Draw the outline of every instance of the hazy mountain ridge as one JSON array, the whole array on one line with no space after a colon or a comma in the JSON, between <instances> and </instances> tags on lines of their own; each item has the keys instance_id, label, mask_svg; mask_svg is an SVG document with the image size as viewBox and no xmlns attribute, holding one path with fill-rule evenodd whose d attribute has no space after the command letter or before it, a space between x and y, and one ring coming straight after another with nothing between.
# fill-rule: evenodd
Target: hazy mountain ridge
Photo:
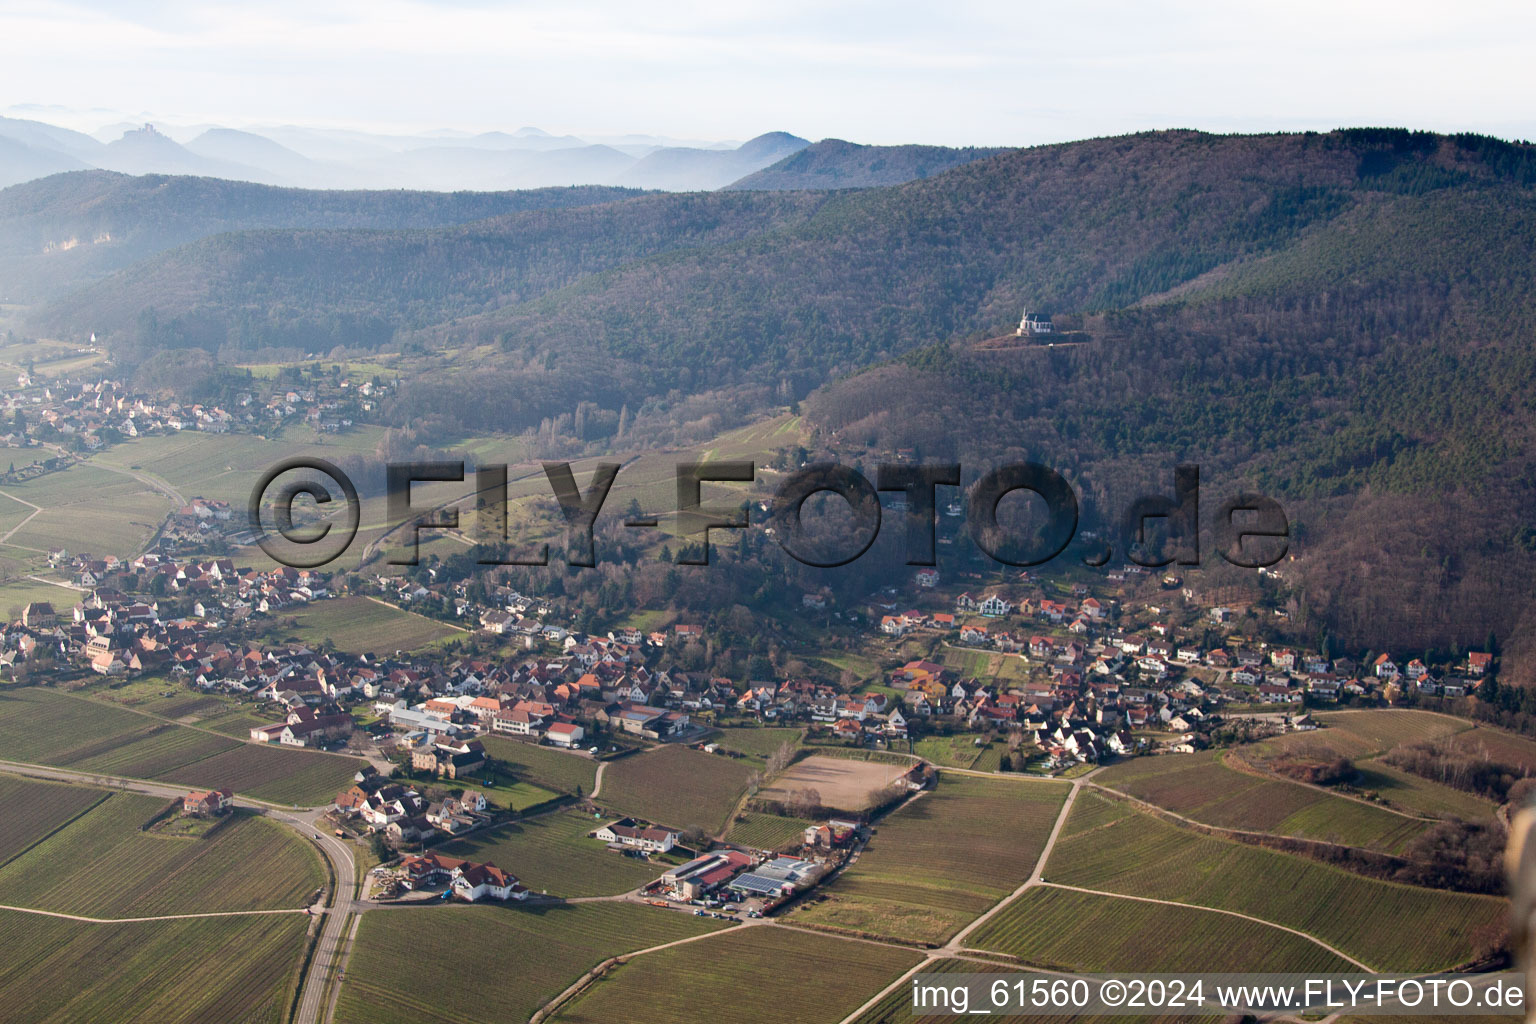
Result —
<instances>
[{"instance_id":1,"label":"hazy mountain ridge","mask_svg":"<svg viewBox=\"0 0 1536 1024\"><path fill-rule=\"evenodd\" d=\"M215 177L288 187L376 189L389 188L496 191L587 184L625 186L681 191L718 189L810 143L784 132L769 132L739 146L701 147L630 142L611 145L524 128L515 133L487 132L471 136L444 132L404 138L315 129L236 130L212 125L182 143L152 125L122 126L110 142L36 121L0 118L0 188L62 171L92 168L135 174L171 174Z\"/></svg>"},{"instance_id":2,"label":"hazy mountain ridge","mask_svg":"<svg viewBox=\"0 0 1536 1024\"><path fill-rule=\"evenodd\" d=\"M728 188L768 190L862 188L893 185L929 177L965 163L1007 152L1004 147L968 147L960 148L916 145L876 146L862 145L837 139L825 139L803 148L774 164L732 183Z\"/></svg>"},{"instance_id":3,"label":"hazy mountain ridge","mask_svg":"<svg viewBox=\"0 0 1536 1024\"><path fill-rule=\"evenodd\" d=\"M501 193L298 190L208 178L124 175L100 170L54 176L0 191L0 280L12 301L38 301L168 249L220 233L267 228L425 229L465 223L520 211L602 203L641 195L635 190L589 186Z\"/></svg>"}]
</instances>

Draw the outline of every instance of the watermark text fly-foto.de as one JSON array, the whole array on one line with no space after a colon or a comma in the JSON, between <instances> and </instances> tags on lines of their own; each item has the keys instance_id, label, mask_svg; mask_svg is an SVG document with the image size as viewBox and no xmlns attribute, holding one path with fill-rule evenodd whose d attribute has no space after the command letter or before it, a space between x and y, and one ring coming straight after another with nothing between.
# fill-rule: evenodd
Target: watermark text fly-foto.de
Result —
<instances>
[{"instance_id":1,"label":"watermark text fly-foto.de","mask_svg":"<svg viewBox=\"0 0 1536 1024\"><path fill-rule=\"evenodd\" d=\"M935 566L939 488L961 486L960 464L882 464L873 481L853 467L817 462L787 475L774 494L766 515L774 538L787 555L808 566L829 568L853 563L872 546L882 526L881 492L899 494L907 565ZM269 468L252 490L247 511L257 542L272 559L300 569L321 567L346 553L362 521L358 488L339 467L325 460L298 456ZM1079 501L1068 479L1039 463L1019 462L988 470L967 489L966 527L976 547L1001 564L1038 566L1059 557L1079 534ZM1121 521L1120 541L1126 558L1146 567L1201 564L1200 472L1196 465L1178 465L1173 472L1172 494L1146 495L1130 503ZM710 531L750 529L747 506L704 503L703 484L753 483L757 467L750 461L683 462L675 465L675 533L689 546L677 557L680 564L709 564ZM1291 525L1279 503L1262 494L1240 493L1222 503L1210 524L1219 556L1233 565L1258 569L1278 563L1286 554ZM389 527L401 530L402 541L386 560L392 564L415 565L422 530L460 529L460 510L450 507L423 508L412 505L413 484L464 482L468 477L463 461L390 463L386 468L385 504ZM598 462L583 492L568 462L545 462L542 469L565 521L565 562L589 568L597 564L593 529L622 467L616 462ZM477 540L500 551L508 545L508 466L492 463L473 469ZM806 502L820 493L836 494L847 504L851 518L832 553L810 540ZM998 519L1002 499L1023 491L1043 502L1044 520L1026 538L1010 531ZM485 565L549 565L549 544L541 543L482 560ZM303 497L323 512L340 500L343 514L300 527L294 523L295 505ZM1113 545L1098 539L1081 558L1085 565L1102 566L1113 556ZM632 515L623 521L626 528L656 528L658 518Z\"/></svg>"}]
</instances>

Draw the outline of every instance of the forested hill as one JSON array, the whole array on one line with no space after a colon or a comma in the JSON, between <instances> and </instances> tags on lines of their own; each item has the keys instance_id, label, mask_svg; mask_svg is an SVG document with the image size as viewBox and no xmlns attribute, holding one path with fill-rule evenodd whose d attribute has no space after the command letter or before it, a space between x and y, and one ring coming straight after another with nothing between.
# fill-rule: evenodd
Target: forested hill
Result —
<instances>
[{"instance_id":1,"label":"forested hill","mask_svg":"<svg viewBox=\"0 0 1536 1024\"><path fill-rule=\"evenodd\" d=\"M959 148L919 145L878 146L857 144L837 139L827 139L810 145L770 166L746 176L727 187L734 190L832 189L888 186L929 177L957 166L1004 152L1002 148L967 147Z\"/></svg>"},{"instance_id":2,"label":"forested hill","mask_svg":"<svg viewBox=\"0 0 1536 1024\"><path fill-rule=\"evenodd\" d=\"M1010 151L898 186L857 191L648 196L585 208L518 213L465 226L400 233L285 231L218 236L141 262L37 312L34 324L62 337L95 329L130 363L157 349L194 346L225 354L270 344L324 352L334 345L424 352L424 362L389 412L401 423L432 420L448 430L537 430L544 444L579 428L579 443L601 445L626 405L647 425L670 416L682 441L755 410L797 401L837 445L954 454L970 465L1028 453L1072 470L1094 506L1148 483L1164 484L1174 460L1199 461L1217 492L1252 484L1285 501L1299 516L1294 571L1308 579L1309 606L1297 615L1352 641L1431 645L1482 643L1490 627L1514 644L1536 635L1533 432L1536 385L1536 149L1489 139L1391 130L1351 130L1322 134L1224 136L1169 131ZM1084 324L1083 344L997 350L979 343L1010 331L1023 306Z\"/></svg>"},{"instance_id":3,"label":"forested hill","mask_svg":"<svg viewBox=\"0 0 1536 1024\"><path fill-rule=\"evenodd\" d=\"M498 192L321 191L275 187L214 178L156 175L131 176L107 171L89 170L54 175L0 190L0 289L11 302L33 302L182 244L225 232L262 228L311 228L421 229L459 224L520 211L588 205L641 195L637 190L589 186Z\"/></svg>"}]
</instances>

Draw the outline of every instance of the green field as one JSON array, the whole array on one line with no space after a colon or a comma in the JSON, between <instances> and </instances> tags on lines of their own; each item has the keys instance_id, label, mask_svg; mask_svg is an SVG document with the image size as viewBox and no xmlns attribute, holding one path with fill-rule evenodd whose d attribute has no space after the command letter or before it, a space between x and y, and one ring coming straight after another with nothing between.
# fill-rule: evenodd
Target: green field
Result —
<instances>
[{"instance_id":1,"label":"green field","mask_svg":"<svg viewBox=\"0 0 1536 1024\"><path fill-rule=\"evenodd\" d=\"M366 597L346 597L315 602L296 609L285 609L273 629L274 635L295 639L308 645L329 641L342 652L388 655L398 650L416 651L448 638L465 635L463 631L429 618L397 609ZM289 619L296 620L296 625L289 626Z\"/></svg>"},{"instance_id":2,"label":"green field","mask_svg":"<svg viewBox=\"0 0 1536 1024\"><path fill-rule=\"evenodd\" d=\"M1313 935L1377 969L1410 971L1440 969L1465 960L1501 935L1508 911L1506 900L1373 881L1311 860L1202 835L1167 823L1091 793L1081 794L1047 865L1046 878L1053 883L1154 898L1245 913Z\"/></svg>"},{"instance_id":3,"label":"green field","mask_svg":"<svg viewBox=\"0 0 1536 1024\"><path fill-rule=\"evenodd\" d=\"M793 747L797 746L803 730L798 728L752 727L719 728L713 740L726 749L766 759L771 756L786 742Z\"/></svg>"},{"instance_id":4,"label":"green field","mask_svg":"<svg viewBox=\"0 0 1536 1024\"><path fill-rule=\"evenodd\" d=\"M1078 971L1349 972L1359 969L1314 943L1282 930L1212 911L1162 905L1076 892L1045 886L1030 889L966 939L969 948L1005 953L1033 966Z\"/></svg>"},{"instance_id":5,"label":"green field","mask_svg":"<svg viewBox=\"0 0 1536 1024\"><path fill-rule=\"evenodd\" d=\"M188 497L196 496L227 501L242 510L259 475L278 460L291 456L310 455L333 460L348 453L370 454L383 432L381 428L365 427L342 434L317 438L312 430L291 427L278 437L269 439L250 434L214 434L188 431L174 434L143 437L95 454L90 462L148 474L172 485Z\"/></svg>"},{"instance_id":6,"label":"green field","mask_svg":"<svg viewBox=\"0 0 1536 1024\"><path fill-rule=\"evenodd\" d=\"M976 744L977 737L970 735L951 736L929 736L912 743L912 752L940 767L971 768L986 748Z\"/></svg>"},{"instance_id":7,"label":"green field","mask_svg":"<svg viewBox=\"0 0 1536 1024\"><path fill-rule=\"evenodd\" d=\"M104 799L106 792L86 787L50 783L0 774L0 808L4 808L4 829L0 831L0 865L4 864Z\"/></svg>"},{"instance_id":8,"label":"green field","mask_svg":"<svg viewBox=\"0 0 1536 1024\"><path fill-rule=\"evenodd\" d=\"M616 1021L642 1021L653 1024L836 1024L874 993L919 961L916 953L892 947L854 942L772 927L744 927L715 938L638 957L606 975L552 1018L561 1024L612 1024Z\"/></svg>"},{"instance_id":9,"label":"green field","mask_svg":"<svg viewBox=\"0 0 1536 1024\"><path fill-rule=\"evenodd\" d=\"M60 614L67 614L67 610L78 604L83 596L83 592L30 579L19 579L0 585L0 614L4 615L7 622L17 621L26 604L34 602L51 603Z\"/></svg>"},{"instance_id":10,"label":"green field","mask_svg":"<svg viewBox=\"0 0 1536 1024\"><path fill-rule=\"evenodd\" d=\"M310 919L300 915L276 915L99 925L0 910L0 990L5 993L4 1019L9 1024L61 1024L76 1021L149 1022L156 1024L208 1024L227 1021L243 1024L281 1024L286 1018L305 945L305 928Z\"/></svg>"},{"instance_id":11,"label":"green field","mask_svg":"<svg viewBox=\"0 0 1536 1024\"><path fill-rule=\"evenodd\" d=\"M1465 791L1446 786L1390 765L1378 759L1356 763L1359 775L1355 785L1364 791L1376 794L1385 801L1408 812L1426 815L1458 817L1467 820L1489 819L1495 814L1496 806L1494 802Z\"/></svg>"},{"instance_id":12,"label":"green field","mask_svg":"<svg viewBox=\"0 0 1536 1024\"><path fill-rule=\"evenodd\" d=\"M665 867L608 851L602 843L585 835L604 822L569 809L512 823L452 843L444 848L449 855L482 862L488 861L516 875L523 884L534 891L567 897L613 895L631 890L659 876Z\"/></svg>"},{"instance_id":13,"label":"green field","mask_svg":"<svg viewBox=\"0 0 1536 1024\"><path fill-rule=\"evenodd\" d=\"M175 725L108 704L35 686L0 690L0 751L9 759L106 774L155 779L208 788L228 787L242 794L283 803L312 804L329 800L364 762L356 759L313 752L253 745L208 732Z\"/></svg>"},{"instance_id":14,"label":"green field","mask_svg":"<svg viewBox=\"0 0 1536 1024\"><path fill-rule=\"evenodd\" d=\"M511 766L517 776L544 788L561 793L574 794L579 789L582 794L590 794L595 784L597 763L586 756L488 734L481 738L487 754L498 762Z\"/></svg>"},{"instance_id":15,"label":"green field","mask_svg":"<svg viewBox=\"0 0 1536 1024\"><path fill-rule=\"evenodd\" d=\"M1428 827L1428 823L1282 779L1259 777L1226 767L1219 752L1138 758L1113 765L1094 777L1095 782L1201 822L1225 828L1274 833L1396 853Z\"/></svg>"},{"instance_id":16,"label":"green field","mask_svg":"<svg viewBox=\"0 0 1536 1024\"><path fill-rule=\"evenodd\" d=\"M201 838L181 838L140 831L141 827L167 804L163 799L115 792L104 801L0 868L0 903L95 917L126 917L241 910L302 908L326 877L317 853L290 831L271 821L240 815Z\"/></svg>"},{"instance_id":17,"label":"green field","mask_svg":"<svg viewBox=\"0 0 1536 1024\"><path fill-rule=\"evenodd\" d=\"M363 916L334 1019L339 1024L489 1024L526 1020L535 1010L604 959L625 952L701 934L724 927L721 923L622 902L538 907L438 907L369 912Z\"/></svg>"},{"instance_id":18,"label":"green field","mask_svg":"<svg viewBox=\"0 0 1536 1024\"><path fill-rule=\"evenodd\" d=\"M826 926L920 943L939 944L1015 889L1032 873L1069 788L1057 783L991 780L941 775L937 789L915 799L881 821L858 861L789 916L790 923Z\"/></svg>"},{"instance_id":19,"label":"green field","mask_svg":"<svg viewBox=\"0 0 1536 1024\"><path fill-rule=\"evenodd\" d=\"M726 841L758 849L776 850L801 846L805 828L816 823L812 820L750 812L735 817L725 836Z\"/></svg>"},{"instance_id":20,"label":"green field","mask_svg":"<svg viewBox=\"0 0 1536 1024\"><path fill-rule=\"evenodd\" d=\"M606 769L600 802L657 823L682 828L698 826L713 834L722 827L745 788L753 767L748 763L679 746L665 746L611 762Z\"/></svg>"}]
</instances>

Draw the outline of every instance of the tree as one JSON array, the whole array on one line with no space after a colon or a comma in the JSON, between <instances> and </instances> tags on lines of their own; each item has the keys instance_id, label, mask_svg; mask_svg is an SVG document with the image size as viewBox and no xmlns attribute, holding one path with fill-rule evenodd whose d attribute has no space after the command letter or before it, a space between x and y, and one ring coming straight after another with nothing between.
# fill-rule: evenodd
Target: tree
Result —
<instances>
[{"instance_id":1,"label":"tree","mask_svg":"<svg viewBox=\"0 0 1536 1024\"><path fill-rule=\"evenodd\" d=\"M767 764L767 770L770 775L776 774L785 770L793 760L795 751L794 745L789 741L785 741L769 758Z\"/></svg>"}]
</instances>

